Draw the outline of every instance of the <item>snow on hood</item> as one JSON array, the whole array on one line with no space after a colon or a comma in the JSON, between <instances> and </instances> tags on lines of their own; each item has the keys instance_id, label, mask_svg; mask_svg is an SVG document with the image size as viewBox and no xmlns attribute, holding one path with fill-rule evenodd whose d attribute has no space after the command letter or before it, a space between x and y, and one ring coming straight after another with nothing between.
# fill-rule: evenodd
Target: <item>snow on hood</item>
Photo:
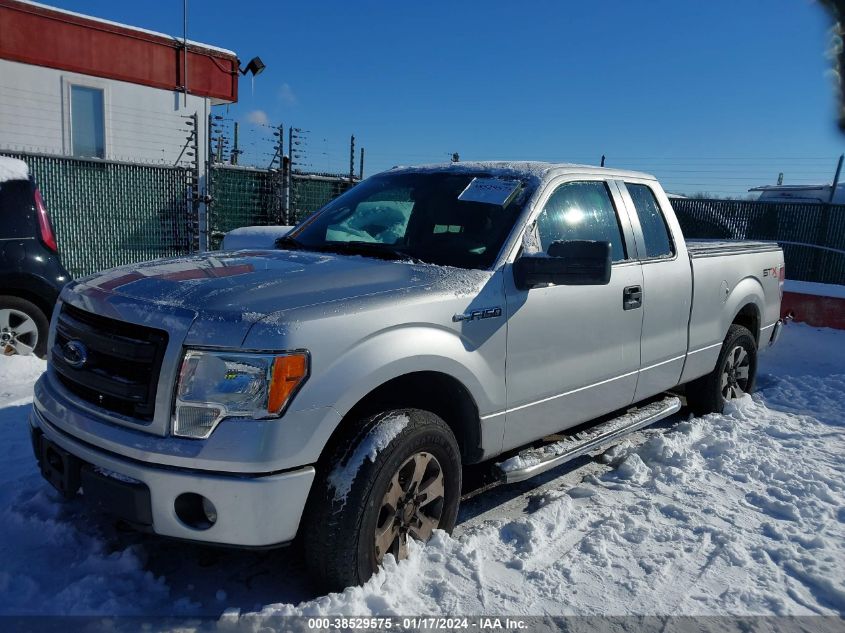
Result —
<instances>
[{"instance_id":1,"label":"snow on hood","mask_svg":"<svg viewBox=\"0 0 845 633\"><path fill-rule=\"evenodd\" d=\"M13 158L0 156L0 184L7 181L16 180L25 180L29 178L29 171L27 163L21 160Z\"/></svg>"},{"instance_id":2,"label":"snow on hood","mask_svg":"<svg viewBox=\"0 0 845 633\"><path fill-rule=\"evenodd\" d=\"M441 278L446 274L441 267L308 251L258 250L250 251L218 252L120 267L80 280L82 284L138 300L203 312L242 313L252 315L252 321L276 312L320 304L353 299L357 297L430 285L434 277Z\"/></svg>"}]
</instances>

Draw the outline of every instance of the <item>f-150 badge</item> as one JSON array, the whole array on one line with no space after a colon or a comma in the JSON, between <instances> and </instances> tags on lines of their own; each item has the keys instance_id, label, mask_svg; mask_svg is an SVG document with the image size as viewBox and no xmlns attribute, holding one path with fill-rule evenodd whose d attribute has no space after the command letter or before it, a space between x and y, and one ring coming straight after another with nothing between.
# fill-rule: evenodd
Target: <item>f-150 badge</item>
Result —
<instances>
[{"instance_id":1,"label":"f-150 badge","mask_svg":"<svg viewBox=\"0 0 845 633\"><path fill-rule=\"evenodd\" d=\"M501 307L490 308L475 310L462 314L455 314L452 318L453 322L472 321L490 318L501 317L502 313Z\"/></svg>"}]
</instances>

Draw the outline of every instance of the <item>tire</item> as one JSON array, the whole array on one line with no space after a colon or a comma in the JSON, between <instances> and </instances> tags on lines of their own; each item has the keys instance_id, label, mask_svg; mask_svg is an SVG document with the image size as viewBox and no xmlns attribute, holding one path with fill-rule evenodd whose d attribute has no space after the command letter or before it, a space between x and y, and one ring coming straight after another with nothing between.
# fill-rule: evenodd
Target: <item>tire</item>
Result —
<instances>
[{"instance_id":1,"label":"tire","mask_svg":"<svg viewBox=\"0 0 845 633\"><path fill-rule=\"evenodd\" d=\"M709 413L723 413L727 401L740 397L745 393L752 393L755 387L757 363L757 346L753 334L741 325L732 325L729 329L721 350L716 366L712 372L687 384L686 395L688 406L697 416Z\"/></svg>"},{"instance_id":2,"label":"tire","mask_svg":"<svg viewBox=\"0 0 845 633\"><path fill-rule=\"evenodd\" d=\"M401 559L406 552L407 532L420 540L428 540L434 528L451 532L456 522L461 486L461 464L459 448L451 430L442 419L432 413L417 409L399 409L378 414L362 421L354 435L339 443L318 473L301 526L307 566L315 580L328 590L337 590L367 582L388 552ZM381 537L377 546L377 530Z\"/></svg>"},{"instance_id":3,"label":"tire","mask_svg":"<svg viewBox=\"0 0 845 633\"><path fill-rule=\"evenodd\" d=\"M38 306L29 301L19 297L6 295L0 295L0 354L7 355L27 355L34 354L41 358L46 357L47 343L49 327L49 319Z\"/></svg>"}]
</instances>

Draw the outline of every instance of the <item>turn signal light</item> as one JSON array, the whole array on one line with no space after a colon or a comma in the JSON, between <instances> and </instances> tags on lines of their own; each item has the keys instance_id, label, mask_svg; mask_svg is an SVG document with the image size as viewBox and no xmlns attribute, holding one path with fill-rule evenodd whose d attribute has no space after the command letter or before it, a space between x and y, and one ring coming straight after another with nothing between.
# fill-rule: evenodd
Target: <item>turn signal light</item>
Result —
<instances>
[{"instance_id":1,"label":"turn signal light","mask_svg":"<svg viewBox=\"0 0 845 633\"><path fill-rule=\"evenodd\" d=\"M268 412L277 414L281 412L292 394L302 382L308 373L308 360L305 354L292 353L287 355L277 357L274 361L270 384L268 403Z\"/></svg>"}]
</instances>

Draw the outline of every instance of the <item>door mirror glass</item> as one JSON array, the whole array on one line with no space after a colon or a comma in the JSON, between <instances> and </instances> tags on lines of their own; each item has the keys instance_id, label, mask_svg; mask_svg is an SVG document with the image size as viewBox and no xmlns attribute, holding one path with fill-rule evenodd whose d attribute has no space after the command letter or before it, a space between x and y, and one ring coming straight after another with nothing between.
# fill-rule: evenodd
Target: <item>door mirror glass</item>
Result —
<instances>
[{"instance_id":1,"label":"door mirror glass","mask_svg":"<svg viewBox=\"0 0 845 633\"><path fill-rule=\"evenodd\" d=\"M582 240L555 241L548 247L548 253L524 254L514 264L514 274L516 286L524 290L543 285L605 285L609 283L611 274L612 252L611 242Z\"/></svg>"}]
</instances>

